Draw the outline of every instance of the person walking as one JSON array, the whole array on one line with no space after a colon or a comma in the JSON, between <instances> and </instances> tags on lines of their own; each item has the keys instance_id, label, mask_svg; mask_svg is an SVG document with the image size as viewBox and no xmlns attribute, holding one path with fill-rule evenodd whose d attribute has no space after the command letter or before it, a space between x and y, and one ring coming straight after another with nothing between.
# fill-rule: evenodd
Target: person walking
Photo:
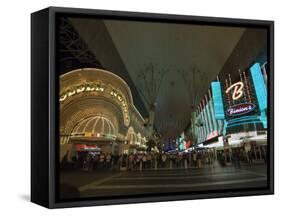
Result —
<instances>
[{"instance_id":1,"label":"person walking","mask_svg":"<svg viewBox=\"0 0 281 216\"><path fill-rule=\"evenodd\" d=\"M111 169L111 155L109 152L106 156L105 161L106 159L106 169L109 170Z\"/></svg>"},{"instance_id":2,"label":"person walking","mask_svg":"<svg viewBox=\"0 0 281 216\"><path fill-rule=\"evenodd\" d=\"M134 165L134 170L137 170L138 168L138 155L136 154L134 154L134 163L133 161Z\"/></svg>"},{"instance_id":3,"label":"person walking","mask_svg":"<svg viewBox=\"0 0 281 216\"><path fill-rule=\"evenodd\" d=\"M248 160L248 162L251 166L253 163L253 159L251 150L247 152Z\"/></svg>"},{"instance_id":4,"label":"person walking","mask_svg":"<svg viewBox=\"0 0 281 216\"><path fill-rule=\"evenodd\" d=\"M93 161L93 171L97 169L98 168L99 160L99 155L97 154L95 154Z\"/></svg>"},{"instance_id":5,"label":"person walking","mask_svg":"<svg viewBox=\"0 0 281 216\"><path fill-rule=\"evenodd\" d=\"M139 166L139 171L142 171L143 166L142 168L143 165L142 158L143 157L142 154L138 154L137 158L138 168Z\"/></svg>"},{"instance_id":6,"label":"person walking","mask_svg":"<svg viewBox=\"0 0 281 216\"><path fill-rule=\"evenodd\" d=\"M146 167L147 165L147 157L145 153L142 158L143 168L144 169L148 168Z\"/></svg>"},{"instance_id":7,"label":"person walking","mask_svg":"<svg viewBox=\"0 0 281 216\"><path fill-rule=\"evenodd\" d=\"M134 156L132 152L129 156L129 170L132 171L133 171L134 163Z\"/></svg>"},{"instance_id":8,"label":"person walking","mask_svg":"<svg viewBox=\"0 0 281 216\"><path fill-rule=\"evenodd\" d=\"M148 153L147 158L147 168L150 168L148 169L152 168L152 157L151 153Z\"/></svg>"},{"instance_id":9,"label":"person walking","mask_svg":"<svg viewBox=\"0 0 281 216\"><path fill-rule=\"evenodd\" d=\"M105 156L103 152L101 152L99 159L99 168L100 170L104 170L104 167L105 163L104 165L105 161Z\"/></svg>"},{"instance_id":10,"label":"person walking","mask_svg":"<svg viewBox=\"0 0 281 216\"><path fill-rule=\"evenodd\" d=\"M165 168L166 166L167 155L164 153L161 158L162 160L162 168Z\"/></svg>"},{"instance_id":11,"label":"person walking","mask_svg":"<svg viewBox=\"0 0 281 216\"><path fill-rule=\"evenodd\" d=\"M263 159L265 164L267 163L267 158L266 151L264 147L263 146L261 150L262 158Z\"/></svg>"},{"instance_id":12,"label":"person walking","mask_svg":"<svg viewBox=\"0 0 281 216\"><path fill-rule=\"evenodd\" d=\"M197 160L198 162L197 161L198 165L198 168L201 168L202 166L202 153L200 152L198 152Z\"/></svg>"},{"instance_id":13,"label":"person walking","mask_svg":"<svg viewBox=\"0 0 281 216\"><path fill-rule=\"evenodd\" d=\"M193 163L196 168L197 166L197 153L195 152L194 151L192 155L193 159Z\"/></svg>"}]
</instances>

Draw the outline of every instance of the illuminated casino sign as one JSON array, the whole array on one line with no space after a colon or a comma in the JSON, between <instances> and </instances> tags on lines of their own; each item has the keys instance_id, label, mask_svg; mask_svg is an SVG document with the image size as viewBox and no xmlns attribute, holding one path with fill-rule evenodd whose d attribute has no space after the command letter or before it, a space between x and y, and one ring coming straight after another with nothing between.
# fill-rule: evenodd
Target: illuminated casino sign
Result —
<instances>
[{"instance_id":1,"label":"illuminated casino sign","mask_svg":"<svg viewBox=\"0 0 281 216\"><path fill-rule=\"evenodd\" d=\"M248 124L247 128L254 126L255 131L258 123L262 123L257 126L267 128L267 87L263 75L261 68L260 63L254 63L248 70L241 72L240 69L237 73L225 74L224 77L219 80L213 81L211 85L214 109L214 114L216 119L225 121L225 126L223 130L223 134L231 133L239 131L239 128L236 128ZM240 129L243 130L243 126Z\"/></svg>"},{"instance_id":2,"label":"illuminated casino sign","mask_svg":"<svg viewBox=\"0 0 281 216\"><path fill-rule=\"evenodd\" d=\"M233 88L232 98L233 100L237 100L242 97L244 92L243 93L243 89L244 85L243 82L237 82L231 85L231 86L227 88L226 93L228 94Z\"/></svg>"},{"instance_id":3,"label":"illuminated casino sign","mask_svg":"<svg viewBox=\"0 0 281 216\"><path fill-rule=\"evenodd\" d=\"M100 148L99 148L95 145L78 144L76 144L76 150L79 151L100 151Z\"/></svg>"},{"instance_id":4,"label":"illuminated casino sign","mask_svg":"<svg viewBox=\"0 0 281 216\"><path fill-rule=\"evenodd\" d=\"M254 104L250 103L244 103L242 104L237 104L231 107L226 110L226 114L229 116L237 116L241 115L246 114L254 110L256 106Z\"/></svg>"},{"instance_id":5,"label":"illuminated casino sign","mask_svg":"<svg viewBox=\"0 0 281 216\"><path fill-rule=\"evenodd\" d=\"M259 110L258 108L256 92L254 88L253 80L248 71L246 72L238 72L236 77L229 75L222 83L223 102L226 121L244 115L259 115Z\"/></svg>"}]
</instances>

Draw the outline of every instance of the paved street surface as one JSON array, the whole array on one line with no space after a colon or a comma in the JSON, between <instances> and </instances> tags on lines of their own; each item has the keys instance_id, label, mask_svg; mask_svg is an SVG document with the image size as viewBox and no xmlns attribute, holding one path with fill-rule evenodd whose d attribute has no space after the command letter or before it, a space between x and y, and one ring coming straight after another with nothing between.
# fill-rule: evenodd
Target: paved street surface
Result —
<instances>
[{"instance_id":1,"label":"paved street surface","mask_svg":"<svg viewBox=\"0 0 281 216\"><path fill-rule=\"evenodd\" d=\"M117 195L149 194L154 193L181 192L200 191L226 189L260 187L266 186L267 179L266 176L266 165L254 165L252 166L244 166L240 169L236 169L232 167L224 167L216 166L213 168L207 167L203 168L175 169L149 170L128 172L129 171L117 172L100 172L70 171L61 173L61 183L70 185L78 189L80 193L80 197L99 197Z\"/></svg>"}]
</instances>

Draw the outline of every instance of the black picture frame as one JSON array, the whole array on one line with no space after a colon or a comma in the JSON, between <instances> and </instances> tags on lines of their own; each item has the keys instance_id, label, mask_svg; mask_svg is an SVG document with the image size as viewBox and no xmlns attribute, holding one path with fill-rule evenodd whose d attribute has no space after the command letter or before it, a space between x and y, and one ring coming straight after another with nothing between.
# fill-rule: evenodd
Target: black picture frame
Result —
<instances>
[{"instance_id":1,"label":"black picture frame","mask_svg":"<svg viewBox=\"0 0 281 216\"><path fill-rule=\"evenodd\" d=\"M274 21L239 19L176 15L146 13L85 9L54 7L50 7L36 12L31 15L31 201L48 208L56 208L119 204L185 200L229 197L274 194ZM266 188L261 188L234 190L227 190L211 192L206 191L186 194L164 195L128 197L97 199L85 199L65 201L59 201L57 197L58 191L57 183L58 181L58 164L57 145L59 137L58 123L58 94L59 84L58 73L56 73L56 44L57 40L56 35L56 17L62 14L83 17L98 17L123 20L140 20L161 22L207 24L220 26L232 26L259 27L266 28L268 33L268 60L269 58L268 101L269 106L268 113L268 156L269 160L267 164L268 168L268 184Z\"/></svg>"}]
</instances>

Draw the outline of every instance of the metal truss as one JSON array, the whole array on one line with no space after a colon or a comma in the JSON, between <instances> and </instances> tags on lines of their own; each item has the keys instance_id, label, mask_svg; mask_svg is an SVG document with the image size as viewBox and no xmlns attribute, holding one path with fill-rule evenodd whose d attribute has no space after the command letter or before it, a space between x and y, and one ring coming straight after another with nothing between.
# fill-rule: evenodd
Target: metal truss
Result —
<instances>
[{"instance_id":1,"label":"metal truss","mask_svg":"<svg viewBox=\"0 0 281 216\"><path fill-rule=\"evenodd\" d=\"M69 60L76 60L78 61L82 64L88 64L96 66L98 68L103 68L101 64L93 53L70 22L68 18L60 18L59 31L59 61L61 62Z\"/></svg>"}]
</instances>

